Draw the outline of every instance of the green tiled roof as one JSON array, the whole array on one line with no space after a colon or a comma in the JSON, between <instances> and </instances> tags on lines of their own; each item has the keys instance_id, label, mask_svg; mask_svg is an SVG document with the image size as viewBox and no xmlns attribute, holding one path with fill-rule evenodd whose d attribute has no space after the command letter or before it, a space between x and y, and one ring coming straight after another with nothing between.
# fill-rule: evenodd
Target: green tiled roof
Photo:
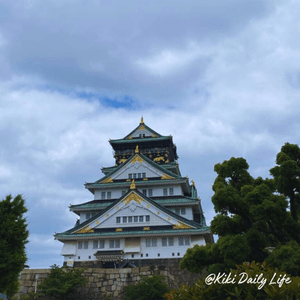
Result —
<instances>
[{"instance_id":1,"label":"green tiled roof","mask_svg":"<svg viewBox=\"0 0 300 300\"><path fill-rule=\"evenodd\" d=\"M110 201L92 200L92 201L85 203L76 205L72 205L70 206L70 210L86 210L90 209L91 210L104 209L113 203L115 201ZM176 204L180 205L193 204L197 205L199 200L188 197L183 196L179 198L164 198L166 199L160 198L162 199L151 198L152 200L161 205L169 205Z\"/></svg>"},{"instance_id":2,"label":"green tiled roof","mask_svg":"<svg viewBox=\"0 0 300 300\"><path fill-rule=\"evenodd\" d=\"M141 138L123 139L109 140L110 144L117 144L132 143L143 142L161 141L165 140L172 139L172 136L161 136L159 137L147 137Z\"/></svg>"},{"instance_id":3,"label":"green tiled roof","mask_svg":"<svg viewBox=\"0 0 300 300\"><path fill-rule=\"evenodd\" d=\"M144 123L141 123L133 130L127 135L123 138L125 139L129 137L137 130L138 130L141 125L145 127L145 129L146 129L151 132L151 133L156 135L157 137L161 137L161 135L149 127L143 122Z\"/></svg>"},{"instance_id":4,"label":"green tiled roof","mask_svg":"<svg viewBox=\"0 0 300 300\"><path fill-rule=\"evenodd\" d=\"M70 234L66 234L66 232L62 233L56 233L55 238L59 240L60 238L64 239L65 238L69 239L67 238L73 239L71 238L88 237L100 237L117 236L115 237L130 236L153 235L157 235L164 234L169 235L176 234L174 235L183 234L194 234L209 233L209 228L210 227L206 226L201 228L187 229L181 229L163 230L159 230L147 231L149 230L144 231L140 231L110 232L92 233Z\"/></svg>"},{"instance_id":5,"label":"green tiled roof","mask_svg":"<svg viewBox=\"0 0 300 300\"><path fill-rule=\"evenodd\" d=\"M194 227L198 228L202 226L200 224L193 221L187 219L173 212L159 204L155 202L155 201L136 190L133 191L136 193L146 200L150 203L174 218L184 223ZM128 197L126 196L134 190L130 190L128 192L124 194L121 198L115 201L110 205L100 212L96 214L96 215L77 226L63 233L72 235L72 231L73 232L77 231L86 226L93 221L99 217L104 214L111 208L115 205L123 200L123 198Z\"/></svg>"},{"instance_id":6,"label":"green tiled roof","mask_svg":"<svg viewBox=\"0 0 300 300\"><path fill-rule=\"evenodd\" d=\"M109 202L95 202L94 200L92 201L87 203L75 205L70 206L71 211L72 210L87 209L105 209L105 208L113 203L113 201Z\"/></svg>"}]
</instances>

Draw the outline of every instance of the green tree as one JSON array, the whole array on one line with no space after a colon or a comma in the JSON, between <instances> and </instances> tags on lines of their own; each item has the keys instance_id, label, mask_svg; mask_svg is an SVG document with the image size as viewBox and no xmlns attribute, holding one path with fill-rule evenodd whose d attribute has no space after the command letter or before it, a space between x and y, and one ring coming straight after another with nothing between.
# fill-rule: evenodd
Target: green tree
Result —
<instances>
[{"instance_id":1,"label":"green tree","mask_svg":"<svg viewBox=\"0 0 300 300\"><path fill-rule=\"evenodd\" d=\"M215 170L218 174L213 185L214 194L212 199L217 215L211 222L211 232L219 235L219 239L215 244L203 246L196 246L187 250L186 254L182 260L180 266L187 269L192 272L201 272L206 269L210 272L219 272L228 271L236 265L248 261L254 260L258 262L263 262L269 254L265 248L269 246L275 246L280 243L284 244L293 239L299 240L299 235L300 229L298 224L294 222L287 210L288 204L284 196L274 194L275 189L273 180L259 178L255 179L247 172L249 167L245 159L241 158L233 158L220 164L215 165Z\"/></svg>"},{"instance_id":2,"label":"green tree","mask_svg":"<svg viewBox=\"0 0 300 300\"><path fill-rule=\"evenodd\" d=\"M300 149L298 145L286 143L281 149L281 152L278 153L276 159L277 166L276 166L269 171L274 177L277 191L288 197L290 205L291 214L294 220L298 220L300 200Z\"/></svg>"},{"instance_id":3,"label":"green tree","mask_svg":"<svg viewBox=\"0 0 300 300\"><path fill-rule=\"evenodd\" d=\"M27 259L26 257L25 246L28 241L28 233L26 219L24 215L27 211L24 200L21 195L17 195L14 199L9 194L6 198L0 201L0 292L5 293L9 296L14 295L18 290L18 277L20 273L24 268L25 263Z\"/></svg>"},{"instance_id":4,"label":"green tree","mask_svg":"<svg viewBox=\"0 0 300 300\"><path fill-rule=\"evenodd\" d=\"M61 268L55 264L51 266L51 270L49 274L43 281L39 286L39 290L47 296L53 296L61 300L65 300L67 296L75 291L77 287L84 286L86 283L86 278L83 277L82 274L84 271L84 269L78 269L66 267Z\"/></svg>"},{"instance_id":5,"label":"green tree","mask_svg":"<svg viewBox=\"0 0 300 300\"><path fill-rule=\"evenodd\" d=\"M125 300L160 300L164 299L164 294L166 294L169 290L166 283L164 283L165 278L163 276L159 275L154 275L151 277L143 277L141 281L137 284L131 285L125 287Z\"/></svg>"},{"instance_id":6,"label":"green tree","mask_svg":"<svg viewBox=\"0 0 300 300\"><path fill-rule=\"evenodd\" d=\"M290 274L294 276L300 276L300 248L299 244L295 241L291 241L284 245L278 245L272 252L269 256L266 261L268 264L281 270L283 270Z\"/></svg>"},{"instance_id":7,"label":"green tree","mask_svg":"<svg viewBox=\"0 0 300 300\"><path fill-rule=\"evenodd\" d=\"M171 290L166 296L167 300L208 300L213 299L217 300L244 299L250 300L287 299L299 299L300 295L300 291L299 287L300 283L300 277L293 277L268 266L264 263L260 264L253 261L252 263L245 263L237 266L228 273L224 274L219 283L218 280L215 280L217 276L213 277L213 274L200 280L192 286L182 284L180 288L175 290ZM277 280L282 278L286 278L279 284L274 284ZM221 281L226 275L229 280L225 283ZM245 282L245 279L252 279L253 283ZM261 280L256 280L257 284L253 279L259 279Z\"/></svg>"}]
</instances>

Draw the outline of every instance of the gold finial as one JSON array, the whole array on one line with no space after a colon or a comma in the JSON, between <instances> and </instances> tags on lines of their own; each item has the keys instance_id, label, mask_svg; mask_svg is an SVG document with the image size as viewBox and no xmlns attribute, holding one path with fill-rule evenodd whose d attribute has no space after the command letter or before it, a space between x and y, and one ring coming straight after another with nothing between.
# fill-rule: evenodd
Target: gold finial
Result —
<instances>
[{"instance_id":1,"label":"gold finial","mask_svg":"<svg viewBox=\"0 0 300 300\"><path fill-rule=\"evenodd\" d=\"M141 118L140 124L144 124L143 115Z\"/></svg>"},{"instance_id":2,"label":"gold finial","mask_svg":"<svg viewBox=\"0 0 300 300\"><path fill-rule=\"evenodd\" d=\"M191 181L193 187L194 186L195 188L195 183L192 179Z\"/></svg>"},{"instance_id":3,"label":"gold finial","mask_svg":"<svg viewBox=\"0 0 300 300\"><path fill-rule=\"evenodd\" d=\"M136 187L134 179L133 179L130 186L130 189L136 189Z\"/></svg>"},{"instance_id":4,"label":"gold finial","mask_svg":"<svg viewBox=\"0 0 300 300\"><path fill-rule=\"evenodd\" d=\"M137 144L135 151L135 153L139 153L139 148Z\"/></svg>"}]
</instances>

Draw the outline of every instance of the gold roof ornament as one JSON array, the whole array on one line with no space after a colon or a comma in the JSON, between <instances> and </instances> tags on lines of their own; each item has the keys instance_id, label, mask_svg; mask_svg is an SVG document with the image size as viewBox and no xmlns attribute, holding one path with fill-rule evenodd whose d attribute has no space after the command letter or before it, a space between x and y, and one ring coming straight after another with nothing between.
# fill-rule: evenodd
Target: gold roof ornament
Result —
<instances>
[{"instance_id":1,"label":"gold roof ornament","mask_svg":"<svg viewBox=\"0 0 300 300\"><path fill-rule=\"evenodd\" d=\"M171 179L175 179L173 177L164 173L161 177L161 179L166 180Z\"/></svg>"},{"instance_id":2,"label":"gold roof ornament","mask_svg":"<svg viewBox=\"0 0 300 300\"><path fill-rule=\"evenodd\" d=\"M195 184L194 180L191 180L192 186L196 187L195 186Z\"/></svg>"},{"instance_id":3,"label":"gold roof ornament","mask_svg":"<svg viewBox=\"0 0 300 300\"><path fill-rule=\"evenodd\" d=\"M87 226L78 231L75 232L77 233L93 233L94 231L94 229L89 226Z\"/></svg>"},{"instance_id":4,"label":"gold roof ornament","mask_svg":"<svg viewBox=\"0 0 300 300\"><path fill-rule=\"evenodd\" d=\"M135 153L139 153L139 148L137 144L135 151Z\"/></svg>"},{"instance_id":5,"label":"gold roof ornament","mask_svg":"<svg viewBox=\"0 0 300 300\"><path fill-rule=\"evenodd\" d=\"M183 223L179 221L176 222L179 223L175 225L174 224L173 229L188 229L192 228L192 227Z\"/></svg>"},{"instance_id":6,"label":"gold roof ornament","mask_svg":"<svg viewBox=\"0 0 300 300\"><path fill-rule=\"evenodd\" d=\"M130 189L133 190L131 189L136 189L136 187L134 179L133 179L130 185Z\"/></svg>"},{"instance_id":7,"label":"gold roof ornament","mask_svg":"<svg viewBox=\"0 0 300 300\"><path fill-rule=\"evenodd\" d=\"M114 180L110 177L107 178L100 183L112 183L113 181Z\"/></svg>"},{"instance_id":8,"label":"gold roof ornament","mask_svg":"<svg viewBox=\"0 0 300 300\"><path fill-rule=\"evenodd\" d=\"M144 124L143 115L141 118L140 124Z\"/></svg>"}]
</instances>

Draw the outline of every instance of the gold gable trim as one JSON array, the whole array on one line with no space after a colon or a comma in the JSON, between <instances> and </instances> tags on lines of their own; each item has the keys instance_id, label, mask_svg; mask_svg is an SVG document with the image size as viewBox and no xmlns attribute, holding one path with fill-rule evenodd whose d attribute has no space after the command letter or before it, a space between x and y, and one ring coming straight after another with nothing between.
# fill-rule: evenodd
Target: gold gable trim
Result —
<instances>
[{"instance_id":1,"label":"gold gable trim","mask_svg":"<svg viewBox=\"0 0 300 300\"><path fill-rule=\"evenodd\" d=\"M122 200L123 203L124 201L125 205L126 205L133 200L134 201L138 203L139 204L141 204L141 201L144 201L144 199L135 193L134 192L130 194L127 197Z\"/></svg>"},{"instance_id":2,"label":"gold gable trim","mask_svg":"<svg viewBox=\"0 0 300 300\"><path fill-rule=\"evenodd\" d=\"M94 231L94 229L89 226L87 226L85 227L75 233L93 233Z\"/></svg>"},{"instance_id":3,"label":"gold gable trim","mask_svg":"<svg viewBox=\"0 0 300 300\"><path fill-rule=\"evenodd\" d=\"M188 229L192 228L192 227L183 223L179 221L176 221L179 223L175 225L174 224L173 229Z\"/></svg>"},{"instance_id":4,"label":"gold gable trim","mask_svg":"<svg viewBox=\"0 0 300 300\"><path fill-rule=\"evenodd\" d=\"M112 183L113 181L114 180L110 177L107 178L103 181L100 183Z\"/></svg>"},{"instance_id":5,"label":"gold gable trim","mask_svg":"<svg viewBox=\"0 0 300 300\"><path fill-rule=\"evenodd\" d=\"M144 130L145 128L145 126L141 125L140 125L138 129L140 130Z\"/></svg>"},{"instance_id":6,"label":"gold gable trim","mask_svg":"<svg viewBox=\"0 0 300 300\"><path fill-rule=\"evenodd\" d=\"M116 232L122 232L124 230L121 228L116 228Z\"/></svg>"},{"instance_id":7,"label":"gold gable trim","mask_svg":"<svg viewBox=\"0 0 300 300\"><path fill-rule=\"evenodd\" d=\"M171 176L164 173L161 177L161 179L165 179L163 180L169 179L173 179L175 178Z\"/></svg>"},{"instance_id":8,"label":"gold gable trim","mask_svg":"<svg viewBox=\"0 0 300 300\"><path fill-rule=\"evenodd\" d=\"M136 155L132 158L131 163L132 164L134 164L137 160L137 162L142 163L143 161L143 159L138 155Z\"/></svg>"}]
</instances>

